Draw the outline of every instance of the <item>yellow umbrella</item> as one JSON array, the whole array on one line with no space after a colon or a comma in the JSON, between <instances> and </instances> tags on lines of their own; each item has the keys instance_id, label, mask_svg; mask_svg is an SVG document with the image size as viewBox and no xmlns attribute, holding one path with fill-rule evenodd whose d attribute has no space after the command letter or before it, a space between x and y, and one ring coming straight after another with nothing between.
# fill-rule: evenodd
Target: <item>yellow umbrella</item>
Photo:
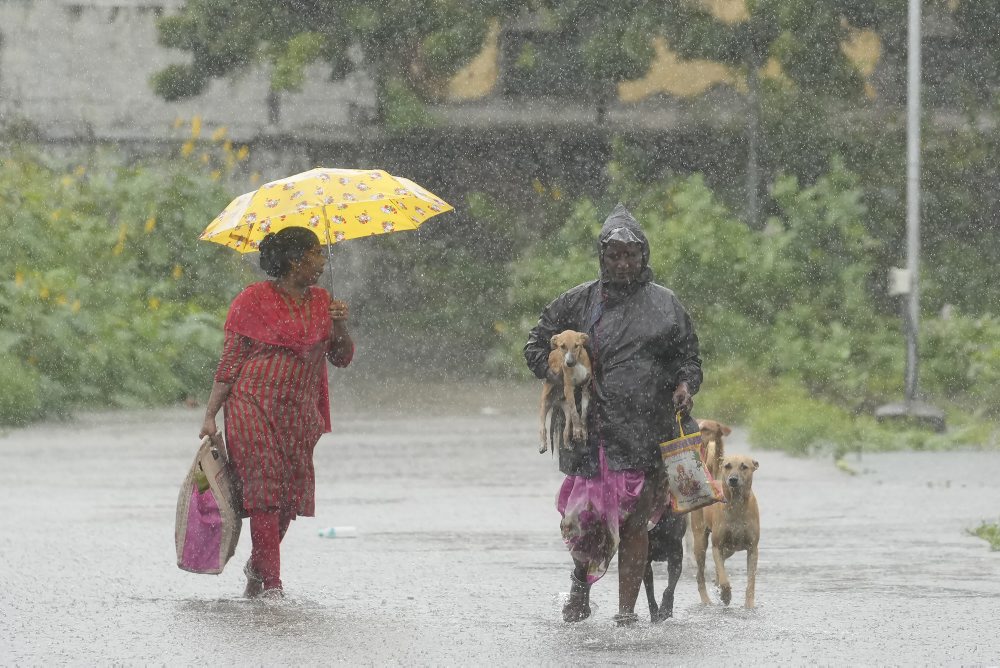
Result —
<instances>
[{"instance_id":1,"label":"yellow umbrella","mask_svg":"<svg viewBox=\"0 0 1000 668\"><path fill-rule=\"evenodd\" d=\"M294 226L307 227L314 230L322 241L329 245L343 240L416 228L432 216L454 209L449 204L408 179L391 175L381 170L334 169L318 168L268 183L233 200L200 235L200 239L220 243L243 253L258 251L260 242L267 233Z\"/></svg>"}]
</instances>

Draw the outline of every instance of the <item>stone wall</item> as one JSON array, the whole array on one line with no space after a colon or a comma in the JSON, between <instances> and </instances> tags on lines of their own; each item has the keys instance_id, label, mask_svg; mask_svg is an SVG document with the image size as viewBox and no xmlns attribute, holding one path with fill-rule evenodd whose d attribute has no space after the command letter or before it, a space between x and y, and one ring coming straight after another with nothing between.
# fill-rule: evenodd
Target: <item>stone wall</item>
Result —
<instances>
[{"instance_id":1,"label":"stone wall","mask_svg":"<svg viewBox=\"0 0 1000 668\"><path fill-rule=\"evenodd\" d=\"M186 53L162 47L157 42L155 18L178 7L180 0L0 0L0 125L13 122L27 123L48 140L83 138L100 141L154 140L175 138L174 121L199 116L206 133L225 125L231 138L242 141L272 134L291 134L329 138L345 137L373 113L375 98L371 81L361 73L333 83L321 65L310 69L302 92L281 95L279 116L275 123L269 116L267 72L261 68L231 79L213 80L207 92L191 100L165 103L152 92L148 81L154 72L189 57Z\"/></svg>"}]
</instances>

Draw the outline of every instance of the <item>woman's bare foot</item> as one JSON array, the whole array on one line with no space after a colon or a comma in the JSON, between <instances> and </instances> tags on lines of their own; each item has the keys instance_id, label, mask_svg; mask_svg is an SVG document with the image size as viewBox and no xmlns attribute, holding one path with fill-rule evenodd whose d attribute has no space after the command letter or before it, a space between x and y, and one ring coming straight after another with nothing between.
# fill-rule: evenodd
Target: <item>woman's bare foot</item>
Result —
<instances>
[{"instance_id":1,"label":"woman's bare foot","mask_svg":"<svg viewBox=\"0 0 1000 668\"><path fill-rule=\"evenodd\" d=\"M243 596L246 598L255 598L261 595L264 591L263 580L252 568L249 559L245 565L243 570L247 580L246 587Z\"/></svg>"}]
</instances>

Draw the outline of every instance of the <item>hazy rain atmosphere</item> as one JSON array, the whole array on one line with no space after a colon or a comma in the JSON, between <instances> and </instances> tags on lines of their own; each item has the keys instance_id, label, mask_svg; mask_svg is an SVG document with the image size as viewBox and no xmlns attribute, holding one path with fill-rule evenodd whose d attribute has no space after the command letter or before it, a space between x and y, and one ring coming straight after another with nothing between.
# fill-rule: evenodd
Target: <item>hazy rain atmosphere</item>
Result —
<instances>
[{"instance_id":1,"label":"hazy rain atmosphere","mask_svg":"<svg viewBox=\"0 0 1000 668\"><path fill-rule=\"evenodd\" d=\"M0 665L1000 665L996 618L1000 603L1000 244L1000 0L376 0L251 3L232 0L0 0L0 627Z\"/></svg>"}]
</instances>

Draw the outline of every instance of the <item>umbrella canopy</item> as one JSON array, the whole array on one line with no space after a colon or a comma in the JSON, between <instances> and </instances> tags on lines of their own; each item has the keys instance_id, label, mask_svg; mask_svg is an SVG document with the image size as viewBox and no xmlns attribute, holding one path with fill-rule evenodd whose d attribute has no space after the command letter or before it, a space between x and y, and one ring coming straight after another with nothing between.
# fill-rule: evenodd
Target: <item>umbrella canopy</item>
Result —
<instances>
[{"instance_id":1,"label":"umbrella canopy","mask_svg":"<svg viewBox=\"0 0 1000 668\"><path fill-rule=\"evenodd\" d=\"M391 175L381 170L318 168L268 183L233 200L200 235L200 239L222 244L243 253L258 251L260 242L267 233L294 226L307 227L315 231L321 242L330 244L349 239L417 228L429 218L454 208L441 199L408 179Z\"/></svg>"}]
</instances>

